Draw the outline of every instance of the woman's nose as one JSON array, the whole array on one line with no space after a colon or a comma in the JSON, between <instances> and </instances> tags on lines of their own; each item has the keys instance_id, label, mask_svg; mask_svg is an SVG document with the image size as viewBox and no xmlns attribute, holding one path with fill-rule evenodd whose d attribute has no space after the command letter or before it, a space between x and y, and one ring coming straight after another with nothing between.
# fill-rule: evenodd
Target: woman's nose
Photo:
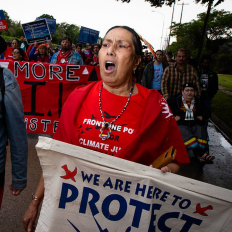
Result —
<instances>
[{"instance_id":1,"label":"woman's nose","mask_svg":"<svg viewBox=\"0 0 232 232\"><path fill-rule=\"evenodd\" d=\"M112 45L108 47L107 54L113 56L115 55L115 45Z\"/></svg>"}]
</instances>

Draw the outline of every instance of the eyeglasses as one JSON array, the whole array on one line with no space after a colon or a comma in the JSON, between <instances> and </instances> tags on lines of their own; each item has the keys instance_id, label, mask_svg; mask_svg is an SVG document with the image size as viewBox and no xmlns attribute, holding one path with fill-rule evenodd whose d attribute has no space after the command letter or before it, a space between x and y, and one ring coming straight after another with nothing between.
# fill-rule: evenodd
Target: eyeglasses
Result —
<instances>
[{"instance_id":1,"label":"eyeglasses","mask_svg":"<svg viewBox=\"0 0 232 232\"><path fill-rule=\"evenodd\" d=\"M15 51L13 52L11 53L13 54L19 54L21 52Z\"/></svg>"},{"instance_id":2,"label":"eyeglasses","mask_svg":"<svg viewBox=\"0 0 232 232\"><path fill-rule=\"evenodd\" d=\"M17 43L10 43L14 45L19 44Z\"/></svg>"},{"instance_id":3,"label":"eyeglasses","mask_svg":"<svg viewBox=\"0 0 232 232\"><path fill-rule=\"evenodd\" d=\"M190 92L194 92L194 89L188 89L186 90L183 91Z\"/></svg>"}]
</instances>

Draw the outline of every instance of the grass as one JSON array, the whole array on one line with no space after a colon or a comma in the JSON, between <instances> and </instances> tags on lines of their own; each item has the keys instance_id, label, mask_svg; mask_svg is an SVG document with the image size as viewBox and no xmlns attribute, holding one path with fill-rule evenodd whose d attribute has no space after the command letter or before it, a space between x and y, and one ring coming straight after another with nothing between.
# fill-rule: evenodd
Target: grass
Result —
<instances>
[{"instance_id":1,"label":"grass","mask_svg":"<svg viewBox=\"0 0 232 232\"><path fill-rule=\"evenodd\" d=\"M212 113L213 113L226 124L231 128L232 128L232 107L232 95L229 95L224 93L220 91L219 90L212 100ZM222 75L225 76L227 75ZM230 76L231 77L232 79L232 76ZM231 84L232 86L232 81Z\"/></svg>"},{"instance_id":2,"label":"grass","mask_svg":"<svg viewBox=\"0 0 232 232\"><path fill-rule=\"evenodd\" d=\"M225 89L231 91L232 91L232 75L230 75L218 74L219 81L219 85L227 88Z\"/></svg>"}]
</instances>

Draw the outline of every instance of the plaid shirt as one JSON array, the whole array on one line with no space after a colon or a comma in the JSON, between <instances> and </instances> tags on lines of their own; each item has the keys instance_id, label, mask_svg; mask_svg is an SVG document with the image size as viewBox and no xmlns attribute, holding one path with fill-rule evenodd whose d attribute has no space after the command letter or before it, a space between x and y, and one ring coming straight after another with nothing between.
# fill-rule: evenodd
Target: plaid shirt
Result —
<instances>
[{"instance_id":1,"label":"plaid shirt","mask_svg":"<svg viewBox=\"0 0 232 232\"><path fill-rule=\"evenodd\" d=\"M164 97L170 97L177 94L182 92L182 88L185 83L191 83L195 85L195 96L200 97L201 93L200 83L199 82L199 78L196 69L190 65L186 64L185 68L182 73L182 71L180 71L176 63L172 66L168 66L165 70L162 78L161 89L162 93Z\"/></svg>"}]
</instances>

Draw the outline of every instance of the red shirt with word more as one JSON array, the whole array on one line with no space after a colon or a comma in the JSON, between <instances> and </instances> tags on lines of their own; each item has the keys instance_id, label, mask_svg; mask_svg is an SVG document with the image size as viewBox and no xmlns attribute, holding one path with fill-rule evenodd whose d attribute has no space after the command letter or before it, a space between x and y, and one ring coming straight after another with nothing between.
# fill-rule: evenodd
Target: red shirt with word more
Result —
<instances>
[{"instance_id":1,"label":"red shirt with word more","mask_svg":"<svg viewBox=\"0 0 232 232\"><path fill-rule=\"evenodd\" d=\"M111 155L115 155L118 151L132 139L137 129L138 121L137 121L146 103L146 100L150 92L149 90L138 85L138 94L132 96L126 109L121 116L113 124L111 129L110 138L106 140L102 140L99 136L101 132L100 132L103 122L100 111L99 104L99 91L101 87L102 82L98 82L91 90L85 99L79 112L77 118L77 129L79 136L79 145L89 149L94 150ZM124 97L112 94L103 88L101 95L102 110L105 121L111 122L120 114L124 107L129 97Z\"/></svg>"}]
</instances>

